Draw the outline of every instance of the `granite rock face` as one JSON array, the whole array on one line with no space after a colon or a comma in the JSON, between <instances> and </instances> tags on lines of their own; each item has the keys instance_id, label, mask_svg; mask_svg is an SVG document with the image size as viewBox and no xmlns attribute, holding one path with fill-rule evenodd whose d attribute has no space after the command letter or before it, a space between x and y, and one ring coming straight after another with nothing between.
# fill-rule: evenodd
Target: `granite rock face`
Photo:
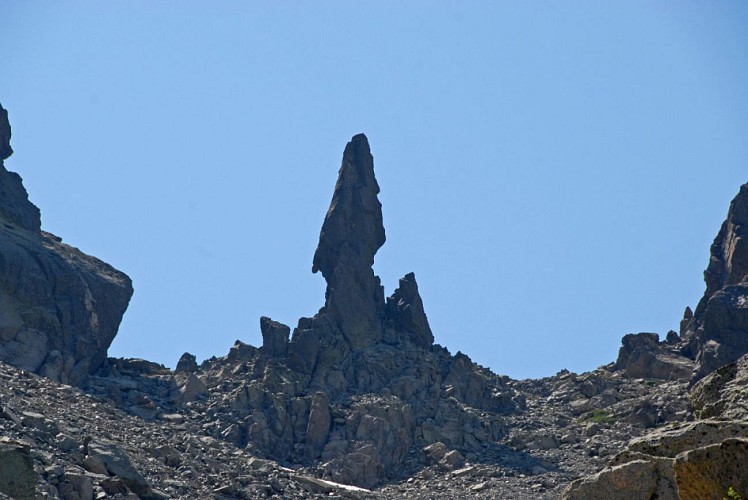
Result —
<instances>
[{"instance_id":1,"label":"granite rock face","mask_svg":"<svg viewBox=\"0 0 748 500\"><path fill-rule=\"evenodd\" d=\"M127 276L101 261L61 242L60 238L40 230L40 212L29 200L19 175L8 171L0 159L0 360L66 383L77 384L87 375L98 369L106 359L107 350L115 335L133 292L131 282ZM6 158L10 153L10 128L7 122L7 112L0 112L0 148Z\"/></svg>"},{"instance_id":2,"label":"granite rock face","mask_svg":"<svg viewBox=\"0 0 748 500\"><path fill-rule=\"evenodd\" d=\"M748 184L744 184L735 198L731 202L727 217L711 247L709 264L704 274L706 285L706 291L685 328L684 336L690 344L688 351L695 357L698 364L694 379L697 380L748 353Z\"/></svg>"}]
</instances>

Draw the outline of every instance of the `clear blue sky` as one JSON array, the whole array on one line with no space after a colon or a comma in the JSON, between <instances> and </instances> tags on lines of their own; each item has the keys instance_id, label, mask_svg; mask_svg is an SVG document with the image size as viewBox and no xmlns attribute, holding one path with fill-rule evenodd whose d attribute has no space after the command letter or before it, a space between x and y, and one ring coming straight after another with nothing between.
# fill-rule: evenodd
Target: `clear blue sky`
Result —
<instances>
[{"instance_id":1,"label":"clear blue sky","mask_svg":"<svg viewBox=\"0 0 748 500\"><path fill-rule=\"evenodd\" d=\"M266 315L295 327L298 317L313 315L324 302L324 280L309 269L346 141L363 131L371 140L388 238L374 263L389 296L401 275L415 271L437 342L499 372L518 378L550 375L563 368L581 372L614 360L624 333L676 329L684 308L700 299L710 245L736 191L748 178L748 8L746 1L384 2L4 1L0 5L0 101L10 112L15 153L5 166L20 173L48 231L130 274L136 291L110 355L148 358L172 366L185 350L203 358L225 354L236 339L260 345L259 316Z\"/></svg>"}]
</instances>

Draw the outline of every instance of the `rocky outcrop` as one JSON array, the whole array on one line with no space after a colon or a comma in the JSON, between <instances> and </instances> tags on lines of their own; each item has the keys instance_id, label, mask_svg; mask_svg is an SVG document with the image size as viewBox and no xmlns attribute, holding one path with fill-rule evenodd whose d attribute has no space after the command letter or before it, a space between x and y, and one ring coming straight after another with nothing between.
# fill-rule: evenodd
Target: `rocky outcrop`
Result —
<instances>
[{"instance_id":1,"label":"rocky outcrop","mask_svg":"<svg viewBox=\"0 0 748 500\"><path fill-rule=\"evenodd\" d=\"M707 289L694 312L692 318L684 317L684 336L689 344L685 350L697 359L697 369L693 380L697 380L748 353L748 260L748 184L744 184L731 203L727 217L711 247L709 264L704 274Z\"/></svg>"},{"instance_id":2,"label":"rocky outcrop","mask_svg":"<svg viewBox=\"0 0 748 500\"><path fill-rule=\"evenodd\" d=\"M658 333L639 333L624 336L615 366L616 370L622 371L625 376L635 378L650 378L666 380L672 380L687 379L691 377L694 367L694 362L682 355L678 348L674 346L675 341L660 343Z\"/></svg>"},{"instance_id":3,"label":"rocky outcrop","mask_svg":"<svg viewBox=\"0 0 748 500\"><path fill-rule=\"evenodd\" d=\"M108 348L114 338L133 291L130 278L101 261L63 243L60 238L40 230L39 209L29 201L19 175L8 171L0 159L0 360L66 383L77 384L100 367L105 360ZM9 146L10 134L6 111L0 112L0 149L4 158L12 152Z\"/></svg>"},{"instance_id":4,"label":"rocky outcrop","mask_svg":"<svg viewBox=\"0 0 748 500\"><path fill-rule=\"evenodd\" d=\"M372 270L375 254L386 241L380 203L378 199L379 187L374 175L373 160L367 139L362 133L353 137L345 149L337 183L334 190L332 201L321 230L319 242L313 260L312 273L321 272L327 282L325 307L322 312L335 324L347 343L354 349L360 349L379 342L382 338L382 319L385 301L382 286Z\"/></svg>"},{"instance_id":5,"label":"rocky outcrop","mask_svg":"<svg viewBox=\"0 0 748 500\"><path fill-rule=\"evenodd\" d=\"M741 492L748 490L744 473L748 468L748 393L744 390L748 379L748 354L736 362L725 366L710 374L692 387L689 397L695 415L704 420L667 426L635 439L599 473L573 482L563 497L568 499L601 498L651 498L654 493L659 498L721 498L731 486ZM618 491L614 496L610 491Z\"/></svg>"},{"instance_id":6,"label":"rocky outcrop","mask_svg":"<svg viewBox=\"0 0 748 500\"><path fill-rule=\"evenodd\" d=\"M387 298L387 303L385 333L386 340L391 342L399 340L396 335L400 335L417 346L426 348L434 344L434 338L428 322L418 288L414 273L410 273L399 280L399 286L395 291L392 296Z\"/></svg>"},{"instance_id":7,"label":"rocky outcrop","mask_svg":"<svg viewBox=\"0 0 748 500\"><path fill-rule=\"evenodd\" d=\"M694 412L699 418L715 418L748 421L748 392L746 388L748 384L748 355L742 357L736 362L722 367L710 374L693 386L689 394L689 398Z\"/></svg>"},{"instance_id":8,"label":"rocky outcrop","mask_svg":"<svg viewBox=\"0 0 748 500\"><path fill-rule=\"evenodd\" d=\"M451 459L483 449L505 433L500 416L513 413L523 401L504 379L474 364L464 353L454 356L434 342L414 273L405 275L392 295L385 300L383 287L372 269L375 255L386 239L368 139L361 134L353 137L346 147L329 210L326 214L311 271L321 272L327 283L325 304L313 318L301 318L292 333L289 327L264 316L260 320L263 343L259 349L237 342L227 357L208 361L191 375L205 381L209 390L204 403L198 399L193 403L213 408L215 435L270 459L316 467L326 479L368 488L421 464L420 448L439 442ZM215 396L213 390L220 387L222 395Z\"/></svg>"},{"instance_id":9,"label":"rocky outcrop","mask_svg":"<svg viewBox=\"0 0 748 500\"><path fill-rule=\"evenodd\" d=\"M727 439L719 443L685 452L676 458L674 467L679 495L681 499L714 498L725 498L730 488L734 492L748 492L748 476L746 472L748 465L748 439Z\"/></svg>"}]
</instances>

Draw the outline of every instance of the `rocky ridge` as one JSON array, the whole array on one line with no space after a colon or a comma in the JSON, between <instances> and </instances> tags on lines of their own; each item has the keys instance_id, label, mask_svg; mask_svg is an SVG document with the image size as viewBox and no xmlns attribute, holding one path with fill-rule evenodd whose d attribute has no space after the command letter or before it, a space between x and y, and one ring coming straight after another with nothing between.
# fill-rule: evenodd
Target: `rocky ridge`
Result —
<instances>
[{"instance_id":1,"label":"rocky ridge","mask_svg":"<svg viewBox=\"0 0 748 500\"><path fill-rule=\"evenodd\" d=\"M497 375L435 343L413 272L405 275L389 298L372 268L375 254L386 240L370 146L362 133L348 143L311 267L327 281L324 306L313 317L300 319L294 329L268 318L260 318L263 345L256 347L238 341L227 355L199 362L186 352L173 371L147 360L106 358L106 353L132 293L129 277L40 230L39 210L29 202L19 176L0 167L0 381L0 497L73 499L142 498L508 498L721 498L730 486L743 495L748 488L739 472L748 466L745 382L748 370L744 301L748 254L743 241L748 187L741 188L712 247L705 295L693 313L687 307L679 333L625 335L617 361L582 375L564 371L545 379L518 381ZM0 107L0 151L3 161L12 153L7 113Z\"/></svg>"}]
</instances>

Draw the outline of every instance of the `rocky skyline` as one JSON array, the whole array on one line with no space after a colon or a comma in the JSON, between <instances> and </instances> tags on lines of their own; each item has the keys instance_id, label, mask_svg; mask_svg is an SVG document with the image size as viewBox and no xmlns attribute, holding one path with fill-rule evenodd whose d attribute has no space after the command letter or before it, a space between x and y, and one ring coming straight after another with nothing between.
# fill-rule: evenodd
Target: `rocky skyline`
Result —
<instances>
[{"instance_id":1,"label":"rocky skyline","mask_svg":"<svg viewBox=\"0 0 748 500\"><path fill-rule=\"evenodd\" d=\"M342 2L283 9L273 5L224 2L216 9L195 0L165 0L144 10L83 0L78 9L31 0L1 3L0 46L14 47L2 65L2 104L12 112L15 154L7 162L43 211L44 229L126 272L138 286L110 351L116 356L147 357L173 368L185 349L201 360L229 349L237 338L258 345L257 318L264 315L290 325L316 311L327 282L308 271L336 179L335 159L353 134L366 132L376 161L388 241L377 253L374 268L390 296L406 270L415 271L437 342L468 353L482 365L515 378L550 376L562 369L585 372L616 357L619 337L628 332L676 330L685 305L695 309L705 287L698 270L709 257L708 245L724 219L726 203L744 181L748 44L744 40L748 9L738 1L675 10L652 4L582 2L564 6L493 2L464 6L403 2L394 11L381 4L349 5Z\"/></svg>"},{"instance_id":2,"label":"rocky skyline","mask_svg":"<svg viewBox=\"0 0 748 500\"><path fill-rule=\"evenodd\" d=\"M8 115L0 106L0 246L0 334L0 493L16 498L104 499L109 498L308 498L318 496L352 498L527 498L698 499L748 491L744 470L748 467L748 394L744 389L748 352L748 249L743 242L748 215L748 183L741 187L713 244L705 278L706 292L694 311L687 307L678 332L629 334L623 338L617 361L581 375L564 370L549 378L517 381L475 364L468 355L436 343L414 273L406 273L388 298L371 265L386 239L373 158L366 135L356 134L345 147L337 181L313 257L312 272L321 272L327 284L323 305L313 317L301 317L294 329L263 315L260 319L261 347L237 341L227 354L198 363L194 354L184 353L173 371L149 360L106 357L134 288L125 274L40 230L40 210L30 202L19 176L5 169L3 162L12 152Z\"/></svg>"}]
</instances>

